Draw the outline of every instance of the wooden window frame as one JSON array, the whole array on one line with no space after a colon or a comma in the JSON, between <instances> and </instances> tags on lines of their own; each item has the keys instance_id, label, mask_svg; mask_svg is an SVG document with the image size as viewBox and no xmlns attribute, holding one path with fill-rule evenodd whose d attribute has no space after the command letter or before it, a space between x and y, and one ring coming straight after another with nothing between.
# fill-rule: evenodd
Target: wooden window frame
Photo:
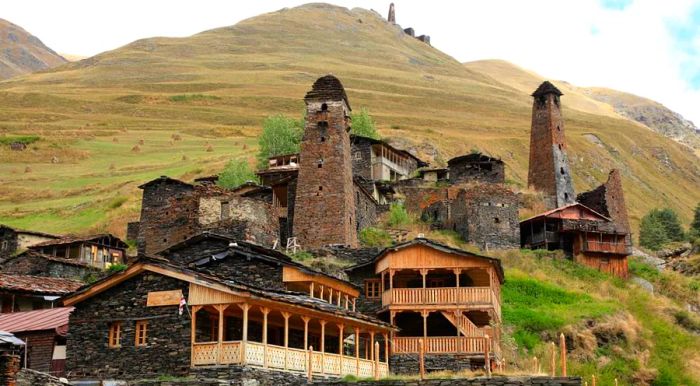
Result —
<instances>
[{"instance_id":1,"label":"wooden window frame","mask_svg":"<svg viewBox=\"0 0 700 386\"><path fill-rule=\"evenodd\" d=\"M121 348L121 335L122 331L121 327L123 322L113 322L109 324L108 346L111 348Z\"/></svg>"},{"instance_id":2,"label":"wooden window frame","mask_svg":"<svg viewBox=\"0 0 700 386\"><path fill-rule=\"evenodd\" d=\"M144 320L137 320L135 326L135 347L143 347L147 346L147 341L148 321Z\"/></svg>"},{"instance_id":3,"label":"wooden window frame","mask_svg":"<svg viewBox=\"0 0 700 386\"><path fill-rule=\"evenodd\" d=\"M364 285L365 289L365 297L368 299L381 299L381 286L380 279L376 278L372 279L365 279Z\"/></svg>"}]
</instances>

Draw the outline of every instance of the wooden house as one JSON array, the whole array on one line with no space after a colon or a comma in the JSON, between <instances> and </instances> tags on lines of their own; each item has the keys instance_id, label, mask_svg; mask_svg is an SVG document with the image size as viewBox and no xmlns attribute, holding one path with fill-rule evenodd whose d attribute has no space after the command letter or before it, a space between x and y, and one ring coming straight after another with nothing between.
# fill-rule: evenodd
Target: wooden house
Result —
<instances>
[{"instance_id":1,"label":"wooden house","mask_svg":"<svg viewBox=\"0 0 700 386\"><path fill-rule=\"evenodd\" d=\"M78 289L83 283L78 281L62 278L46 277L42 277L27 275L17 275L0 273L0 314L29 311L52 308L57 304L60 297Z\"/></svg>"},{"instance_id":2,"label":"wooden house","mask_svg":"<svg viewBox=\"0 0 700 386\"><path fill-rule=\"evenodd\" d=\"M0 259L5 259L24 251L29 247L44 242L54 240L61 237L43 232L19 229L0 224Z\"/></svg>"},{"instance_id":3,"label":"wooden house","mask_svg":"<svg viewBox=\"0 0 700 386\"><path fill-rule=\"evenodd\" d=\"M110 234L97 234L88 236L65 236L58 239L46 241L29 247L30 250L46 255L63 259L81 262L96 268L104 269L114 264L125 264L127 244L120 239Z\"/></svg>"},{"instance_id":4,"label":"wooden house","mask_svg":"<svg viewBox=\"0 0 700 386\"><path fill-rule=\"evenodd\" d=\"M619 277L626 278L628 274L627 256L631 255L631 235L619 226L611 219L579 203L573 203L538 215L520 222L521 246L525 248L536 249L562 250L576 261L582 264Z\"/></svg>"},{"instance_id":5,"label":"wooden house","mask_svg":"<svg viewBox=\"0 0 700 386\"><path fill-rule=\"evenodd\" d=\"M237 242L220 235L204 234L189 239L162 252L160 257L141 257L125 271L111 275L65 298L64 305L76 307L70 321L71 333L68 338L67 372L73 379L128 379L168 374L178 376L194 375L214 369L219 373L240 371L241 366L291 372L305 376L310 370L314 375L371 377L376 373L384 377L388 372L388 336L393 330L389 324L354 310L359 289L349 283L301 266L282 254L251 243ZM90 358L79 353L92 352Z\"/></svg>"},{"instance_id":6,"label":"wooden house","mask_svg":"<svg viewBox=\"0 0 700 386\"><path fill-rule=\"evenodd\" d=\"M390 336L392 350L390 357L391 371L398 373L416 373L419 342L423 342L426 355L426 369L431 370L451 369L453 370L483 366L487 350L495 363L500 357L500 342L501 304L500 287L504 280L504 274L499 260L450 247L427 239L419 238L387 248L370 260L347 270L352 282L363 286L364 291L358 302L358 310L374 314L398 328L399 332Z\"/></svg>"}]
</instances>

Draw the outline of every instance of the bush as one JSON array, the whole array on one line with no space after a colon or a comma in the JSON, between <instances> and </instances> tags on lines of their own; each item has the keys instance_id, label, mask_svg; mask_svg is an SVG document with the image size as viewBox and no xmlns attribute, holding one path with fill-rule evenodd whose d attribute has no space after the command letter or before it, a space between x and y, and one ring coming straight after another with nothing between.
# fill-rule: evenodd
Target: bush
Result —
<instances>
[{"instance_id":1,"label":"bush","mask_svg":"<svg viewBox=\"0 0 700 386\"><path fill-rule=\"evenodd\" d=\"M640 232L639 241L641 246L655 251L664 247L667 243L675 241L681 241L686 238L677 215L673 210L666 208L664 209L654 209L642 218L640 225Z\"/></svg>"},{"instance_id":2,"label":"bush","mask_svg":"<svg viewBox=\"0 0 700 386\"><path fill-rule=\"evenodd\" d=\"M386 247L392 244L392 238L390 234L384 230L372 227L368 227L361 230L359 236L360 241L363 246L370 247Z\"/></svg>"},{"instance_id":3,"label":"bush","mask_svg":"<svg viewBox=\"0 0 700 386\"><path fill-rule=\"evenodd\" d=\"M248 181L258 182L258 178L251 168L248 162L244 160L231 160L220 174L217 184L222 187L227 188L235 188Z\"/></svg>"},{"instance_id":4,"label":"bush","mask_svg":"<svg viewBox=\"0 0 700 386\"><path fill-rule=\"evenodd\" d=\"M410 217L403 204L399 203L393 203L390 205L389 214L388 225L392 227L399 227L407 225L411 223Z\"/></svg>"},{"instance_id":5,"label":"bush","mask_svg":"<svg viewBox=\"0 0 700 386\"><path fill-rule=\"evenodd\" d=\"M113 273L124 271L127 267L127 265L122 263L118 263L114 264L111 264L107 269L107 270L110 274Z\"/></svg>"},{"instance_id":6,"label":"bush","mask_svg":"<svg viewBox=\"0 0 700 386\"><path fill-rule=\"evenodd\" d=\"M122 206L128 199L128 197L124 196L118 196L120 197L116 197L110 201L108 205L109 209L116 209Z\"/></svg>"},{"instance_id":7,"label":"bush","mask_svg":"<svg viewBox=\"0 0 700 386\"><path fill-rule=\"evenodd\" d=\"M41 138L38 136L4 136L0 138L0 144L5 145L9 145L13 143L21 143L27 145L37 142Z\"/></svg>"},{"instance_id":8,"label":"bush","mask_svg":"<svg viewBox=\"0 0 700 386\"><path fill-rule=\"evenodd\" d=\"M694 211L694 217L692 222L690 226L690 232L694 238L700 238L700 204L699 202Z\"/></svg>"},{"instance_id":9,"label":"bush","mask_svg":"<svg viewBox=\"0 0 700 386\"><path fill-rule=\"evenodd\" d=\"M263 124L263 129L258 141L259 144L258 163L259 168L267 168L269 158L275 156L286 154L297 153L300 151L300 145L303 135L304 119L296 120L280 114L266 118Z\"/></svg>"},{"instance_id":10,"label":"bush","mask_svg":"<svg viewBox=\"0 0 700 386\"><path fill-rule=\"evenodd\" d=\"M352 123L351 130L352 134L364 137L372 138L377 140L381 138L378 132L374 121L366 108L362 107L359 113L352 113L351 116Z\"/></svg>"}]
</instances>

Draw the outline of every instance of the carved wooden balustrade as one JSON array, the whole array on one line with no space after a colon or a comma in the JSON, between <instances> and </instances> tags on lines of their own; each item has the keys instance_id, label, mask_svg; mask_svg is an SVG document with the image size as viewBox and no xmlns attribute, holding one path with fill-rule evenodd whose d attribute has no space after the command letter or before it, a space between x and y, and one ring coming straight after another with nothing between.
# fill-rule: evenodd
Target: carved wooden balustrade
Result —
<instances>
[{"instance_id":1,"label":"carved wooden balustrade","mask_svg":"<svg viewBox=\"0 0 700 386\"><path fill-rule=\"evenodd\" d=\"M500 303L496 295L491 287L443 287L441 288L395 288L386 290L382 295L382 305L386 307L389 306L410 306L414 305L429 306L435 306L456 305L467 306L471 305L478 306L493 306L499 316L500 314Z\"/></svg>"},{"instance_id":2,"label":"carved wooden balustrade","mask_svg":"<svg viewBox=\"0 0 700 386\"><path fill-rule=\"evenodd\" d=\"M487 339L483 337L394 337L393 342L394 353L399 354L405 353L414 354L419 352L420 341L424 339L425 353L430 354L480 354L485 352ZM491 346L490 351L498 353L500 351L499 346L491 341Z\"/></svg>"}]
</instances>

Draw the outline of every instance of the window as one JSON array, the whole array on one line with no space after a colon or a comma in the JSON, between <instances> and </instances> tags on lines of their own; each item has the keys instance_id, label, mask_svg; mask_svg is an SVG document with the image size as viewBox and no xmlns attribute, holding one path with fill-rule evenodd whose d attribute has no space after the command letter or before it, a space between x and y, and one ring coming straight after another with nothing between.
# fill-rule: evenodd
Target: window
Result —
<instances>
[{"instance_id":1,"label":"window","mask_svg":"<svg viewBox=\"0 0 700 386\"><path fill-rule=\"evenodd\" d=\"M121 347L121 322L112 322L109 326L109 347L114 348Z\"/></svg>"},{"instance_id":2,"label":"window","mask_svg":"<svg viewBox=\"0 0 700 386\"><path fill-rule=\"evenodd\" d=\"M230 217L230 203L228 202L221 202L221 210L220 219L222 220L226 219Z\"/></svg>"},{"instance_id":3,"label":"window","mask_svg":"<svg viewBox=\"0 0 700 386\"><path fill-rule=\"evenodd\" d=\"M565 174L565 170L564 167L562 167L560 168L560 172L563 176Z\"/></svg>"},{"instance_id":4,"label":"window","mask_svg":"<svg viewBox=\"0 0 700 386\"><path fill-rule=\"evenodd\" d=\"M328 107L326 103L323 103L321 106L321 111L327 111L328 109Z\"/></svg>"},{"instance_id":5,"label":"window","mask_svg":"<svg viewBox=\"0 0 700 386\"><path fill-rule=\"evenodd\" d=\"M500 219L497 217L494 218L494 223L498 224L499 222L500 224Z\"/></svg>"},{"instance_id":6,"label":"window","mask_svg":"<svg viewBox=\"0 0 700 386\"><path fill-rule=\"evenodd\" d=\"M365 282L365 296L369 299L377 299L381 297L380 280L378 279L366 279Z\"/></svg>"},{"instance_id":7,"label":"window","mask_svg":"<svg viewBox=\"0 0 700 386\"><path fill-rule=\"evenodd\" d=\"M136 321L135 330L135 346L139 347L140 346L147 346L147 330L148 322L144 320L140 320Z\"/></svg>"},{"instance_id":8,"label":"window","mask_svg":"<svg viewBox=\"0 0 700 386\"><path fill-rule=\"evenodd\" d=\"M4 251L8 249L8 242L6 241L2 241L2 243L0 247L0 250Z\"/></svg>"}]
</instances>

